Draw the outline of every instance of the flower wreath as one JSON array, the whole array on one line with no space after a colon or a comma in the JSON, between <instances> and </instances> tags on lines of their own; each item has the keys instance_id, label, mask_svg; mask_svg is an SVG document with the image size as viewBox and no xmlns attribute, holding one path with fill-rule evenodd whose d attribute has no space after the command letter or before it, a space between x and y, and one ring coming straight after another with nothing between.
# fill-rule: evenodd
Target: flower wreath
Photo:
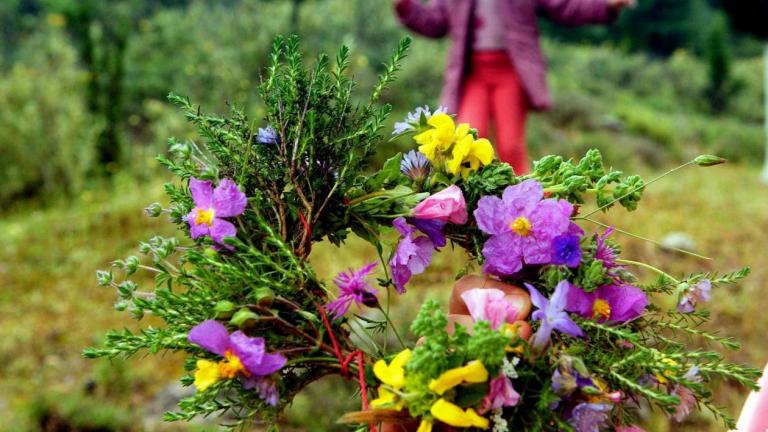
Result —
<instances>
[{"instance_id":1,"label":"flower wreath","mask_svg":"<svg viewBox=\"0 0 768 432\"><path fill-rule=\"evenodd\" d=\"M380 130L391 107L378 103L385 87L392 82L411 41L402 40L366 103L352 101L353 81L346 77L349 50L342 48L333 67L323 55L310 70L304 67L296 38L277 38L260 92L268 126L255 130L242 111L235 108L229 118L206 115L181 96L169 96L198 128L205 144L170 141L170 156L158 160L183 181L165 185L171 206L152 205L145 210L152 216L168 215L181 231L181 239L155 237L139 245L142 256L115 261L113 270L97 272L100 285L117 288L119 310L128 310L137 320L149 313L163 321L163 326L109 332L102 347L86 349L87 357L129 356L138 352L183 351L188 355L182 382L198 390L165 418L183 420L227 412L243 424L259 419L276 424L284 407L307 385L328 374L340 374L359 382L362 411L346 414L341 421L373 429L382 424L411 424L421 432L446 425L458 428L541 431L637 430L637 408L649 402L679 421L696 408L706 407L732 428L734 421L714 405L708 383L720 376L754 388L759 370L727 363L716 351L686 350L680 336L694 336L735 349L734 342L699 329L709 316L702 308L714 286L736 282L749 271L674 277L648 264L621 258L610 228L588 234L584 228L603 225L590 216L618 205L634 211L648 182L604 167L599 151L591 150L578 162L548 155L536 162L530 175L516 175L509 165L496 161L491 143L441 109L418 108L395 127L394 137L411 137L415 148L387 159L380 170L368 171L368 163L382 142ZM390 293L403 295L412 277L426 271L434 253L449 244L466 250L467 262L460 275L480 271L486 276L462 278L463 321L450 320L435 301L427 300L410 326L414 339L402 339L388 317ZM315 273L308 259L314 242L325 241L341 246L351 232L373 244L381 260L338 274L332 291ZM658 280L641 285L629 269L638 266L658 273ZM139 271L154 272L155 286L144 290L130 278ZM402 347L390 352L378 343L385 332L393 332ZM675 296L678 306L671 311L650 301L657 296ZM528 298L535 309L528 321L526 307L509 301L511 293ZM684 165L711 166L723 161L715 156L701 156ZM360 335L362 319L372 334ZM583 203L595 207L588 212L579 209ZM371 345L355 345L363 337ZM352 306L364 315L351 315Z\"/></svg>"}]
</instances>

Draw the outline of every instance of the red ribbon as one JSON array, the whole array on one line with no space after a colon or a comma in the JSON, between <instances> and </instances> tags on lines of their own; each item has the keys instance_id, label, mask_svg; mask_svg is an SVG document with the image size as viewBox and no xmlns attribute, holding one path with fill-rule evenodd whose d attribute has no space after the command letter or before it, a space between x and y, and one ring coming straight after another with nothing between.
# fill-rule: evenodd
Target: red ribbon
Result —
<instances>
[{"instance_id":1,"label":"red ribbon","mask_svg":"<svg viewBox=\"0 0 768 432\"><path fill-rule=\"evenodd\" d=\"M365 377L364 366L364 354L359 350L352 351L345 358L342 353L325 311L323 307L318 305L319 310L325 326L330 338L336 356L340 363L341 367L340 374L344 377L350 379L348 367L353 360L357 359L358 365L358 377L360 388L362 403L362 410L367 411L369 407ZM371 432L378 432L372 421L369 425Z\"/></svg>"},{"instance_id":2,"label":"red ribbon","mask_svg":"<svg viewBox=\"0 0 768 432\"><path fill-rule=\"evenodd\" d=\"M307 240L308 248L307 253L311 252L312 240L312 231L310 226L307 220L302 211L299 211L298 213L300 221L302 224L304 228Z\"/></svg>"}]
</instances>

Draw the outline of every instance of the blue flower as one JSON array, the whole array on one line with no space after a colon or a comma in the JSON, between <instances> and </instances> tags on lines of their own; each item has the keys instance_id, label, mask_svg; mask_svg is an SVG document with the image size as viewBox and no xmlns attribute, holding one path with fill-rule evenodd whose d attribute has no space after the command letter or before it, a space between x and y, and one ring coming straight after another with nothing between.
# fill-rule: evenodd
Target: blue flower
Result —
<instances>
[{"instance_id":1,"label":"blue flower","mask_svg":"<svg viewBox=\"0 0 768 432\"><path fill-rule=\"evenodd\" d=\"M400 172L414 181L423 181L428 177L431 171L431 164L424 154L415 150L412 150L405 154L401 161L400 168Z\"/></svg>"},{"instance_id":2,"label":"blue flower","mask_svg":"<svg viewBox=\"0 0 768 432\"><path fill-rule=\"evenodd\" d=\"M446 108L441 106L436 109L433 114L430 110L429 106L425 105L425 106L416 108L413 112L410 112L402 122L396 122L394 126L393 135L398 135L406 132L415 130L420 125L422 114L427 120L433 115L446 113Z\"/></svg>"},{"instance_id":3,"label":"blue flower","mask_svg":"<svg viewBox=\"0 0 768 432\"><path fill-rule=\"evenodd\" d=\"M572 417L568 421L572 425L576 432L599 432L601 428L605 427L608 415L613 407L609 404L585 403L581 403L573 409Z\"/></svg>"},{"instance_id":4,"label":"blue flower","mask_svg":"<svg viewBox=\"0 0 768 432\"><path fill-rule=\"evenodd\" d=\"M580 246L580 239L579 235L567 233L559 236L553 239L552 248L553 246L552 259L552 263L558 265L566 265L567 267L576 268L580 264L582 253Z\"/></svg>"},{"instance_id":5,"label":"blue flower","mask_svg":"<svg viewBox=\"0 0 768 432\"><path fill-rule=\"evenodd\" d=\"M585 337L585 334L569 316L565 309L567 303L568 291L572 285L567 281L561 281L556 287L550 299L545 298L539 291L529 284L525 284L530 293L532 304L538 308L532 315L532 319L541 322L539 328L533 337L532 345L535 350L541 351L549 344L553 330L575 337Z\"/></svg>"},{"instance_id":6,"label":"blue flower","mask_svg":"<svg viewBox=\"0 0 768 432\"><path fill-rule=\"evenodd\" d=\"M259 128L256 138L257 143L263 144L274 145L279 143L279 137L277 133L270 125L265 128Z\"/></svg>"}]
</instances>

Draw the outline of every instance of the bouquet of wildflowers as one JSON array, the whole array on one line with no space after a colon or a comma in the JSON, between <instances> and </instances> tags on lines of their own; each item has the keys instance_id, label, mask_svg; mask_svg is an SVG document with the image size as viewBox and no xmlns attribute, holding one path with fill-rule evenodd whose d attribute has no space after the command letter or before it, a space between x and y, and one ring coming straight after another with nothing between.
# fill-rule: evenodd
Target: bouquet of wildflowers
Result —
<instances>
[{"instance_id":1,"label":"bouquet of wildflowers","mask_svg":"<svg viewBox=\"0 0 768 432\"><path fill-rule=\"evenodd\" d=\"M276 39L260 91L267 113L261 125L255 127L238 108L228 117L207 116L183 97L169 96L198 128L204 143L170 141L170 156L158 158L180 181L165 185L171 207L153 204L145 210L152 216L167 215L182 231L178 238L155 237L140 245L141 255L115 261L113 269L98 272L99 284L118 290L117 308L140 320L146 315L156 316L162 325L107 333L103 346L84 351L87 357L130 356L139 352L184 351L188 357L182 382L197 387L194 396L180 401L178 411L166 414L167 421L228 413L241 426L260 420L276 427L283 409L305 386L329 374L339 374L359 382L362 411L347 414L339 421L373 429L398 425L422 432L448 427L478 430L575 431L637 431L637 409L650 404L680 421L693 410L707 408L731 427L734 422L712 403L708 382L727 378L754 389L759 370L727 363L717 351L685 349L685 337L692 336L733 349L737 343L699 329L709 318L703 307L713 287L736 282L749 272L672 276L649 264L622 258L612 230L590 217L617 205L634 211L649 181L604 167L600 154L593 150L578 162L551 155L536 162L530 175L516 175L509 165L496 161L491 143L441 109L419 108L396 126L394 136L412 136L413 150L390 157L380 170L370 170L367 163L384 140L380 131L391 107L378 104L383 90L392 82L410 42L402 40L368 99L358 103L352 97L354 82L347 78L348 50L342 47L333 66L323 55L307 70L295 37ZM412 340L400 337L388 316L390 295L405 295L412 276L425 272L434 254L449 244L466 250L466 263L456 270L460 279L448 314L433 301L425 302L411 324ZM331 285L318 278L308 260L314 242L327 241L341 247L352 232L374 245L381 260L338 274ZM391 351L376 344L357 346L353 335L365 330L375 333L393 332L401 346ZM638 266L658 273L654 282L641 285L630 271ZM139 272L151 272L155 286L142 287L131 278ZM672 311L653 304L652 299L673 295L677 305ZM701 156L685 165L710 166L723 161L713 156ZM366 328L352 325L353 320L366 320ZM581 211L582 204L593 205L594 211Z\"/></svg>"}]
</instances>

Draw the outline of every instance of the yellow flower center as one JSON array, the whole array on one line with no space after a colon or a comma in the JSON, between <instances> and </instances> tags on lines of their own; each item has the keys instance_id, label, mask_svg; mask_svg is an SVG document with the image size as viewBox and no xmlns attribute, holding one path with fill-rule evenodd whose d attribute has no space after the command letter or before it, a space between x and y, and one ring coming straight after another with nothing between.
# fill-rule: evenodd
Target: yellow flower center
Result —
<instances>
[{"instance_id":1,"label":"yellow flower center","mask_svg":"<svg viewBox=\"0 0 768 432\"><path fill-rule=\"evenodd\" d=\"M210 227L213 223L214 215L214 209L212 208L205 210L201 208L197 208L197 213L195 217L195 222L198 226L204 224Z\"/></svg>"},{"instance_id":2,"label":"yellow flower center","mask_svg":"<svg viewBox=\"0 0 768 432\"><path fill-rule=\"evenodd\" d=\"M602 299L597 299L593 305L593 311L595 318L601 317L605 319L609 319L611 313L611 309L610 304L606 301Z\"/></svg>"},{"instance_id":3,"label":"yellow flower center","mask_svg":"<svg viewBox=\"0 0 768 432\"><path fill-rule=\"evenodd\" d=\"M529 235L532 228L530 221L525 217L521 216L516 218L510 225L513 232L523 237L525 237Z\"/></svg>"},{"instance_id":4,"label":"yellow flower center","mask_svg":"<svg viewBox=\"0 0 768 432\"><path fill-rule=\"evenodd\" d=\"M240 372L244 375L248 376L249 374L245 369L239 358L232 353L229 349L225 354L225 360L219 363L219 372L222 378L231 379L236 377Z\"/></svg>"}]
</instances>

